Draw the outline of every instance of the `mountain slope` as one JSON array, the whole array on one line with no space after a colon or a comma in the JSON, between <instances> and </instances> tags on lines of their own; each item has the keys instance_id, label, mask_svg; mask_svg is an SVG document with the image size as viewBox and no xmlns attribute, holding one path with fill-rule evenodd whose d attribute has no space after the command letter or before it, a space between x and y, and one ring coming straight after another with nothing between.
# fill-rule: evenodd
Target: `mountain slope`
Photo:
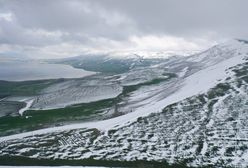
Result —
<instances>
[{"instance_id":1,"label":"mountain slope","mask_svg":"<svg viewBox=\"0 0 248 168\"><path fill-rule=\"evenodd\" d=\"M185 163L189 166L205 166L222 167L231 166L246 167L248 164L248 139L247 135L248 126L246 121L248 117L247 109L248 109L247 99L248 87L248 45L242 41L234 41L216 46L203 53L186 58L174 60L174 62L164 63L158 66L168 66L171 71L181 69L177 79L170 85L158 85L157 89L163 87L163 93L159 94L151 99L143 101L143 105L137 108L132 112L122 116L107 120L91 123L87 123L77 124L31 132L0 138L0 157L10 157L23 156L32 158L49 159L66 159L74 160L90 158L104 160L123 160L128 161L141 160L164 161L171 163ZM190 63L195 63L192 67Z\"/></svg>"}]
</instances>

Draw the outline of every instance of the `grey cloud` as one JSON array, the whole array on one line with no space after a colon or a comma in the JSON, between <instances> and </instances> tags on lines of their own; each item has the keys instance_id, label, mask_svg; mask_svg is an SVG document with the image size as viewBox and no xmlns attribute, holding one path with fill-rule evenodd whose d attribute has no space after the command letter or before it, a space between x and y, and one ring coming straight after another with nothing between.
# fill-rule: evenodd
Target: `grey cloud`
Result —
<instances>
[{"instance_id":1,"label":"grey cloud","mask_svg":"<svg viewBox=\"0 0 248 168\"><path fill-rule=\"evenodd\" d=\"M133 27L128 19L123 16L117 12L113 12L106 9L91 1L83 1L73 0L69 1L63 0L54 0L52 1L48 0L36 1L22 0L18 1L13 0L9 1L6 1L6 8L9 8L14 14L18 20L20 25L26 28L41 28L50 31L60 31L67 32L70 34L76 33L80 33L84 34L88 36L101 36L119 38L125 38L125 37ZM120 22L114 22L113 19L118 19ZM113 18L118 16L119 14L121 16L118 18ZM122 29L122 33L120 33L120 29ZM126 28L127 32L126 30L122 28Z\"/></svg>"},{"instance_id":2,"label":"grey cloud","mask_svg":"<svg viewBox=\"0 0 248 168\"><path fill-rule=\"evenodd\" d=\"M246 17L248 13L247 7L248 1L244 0L153 0L155 1L147 0L0 0L0 14L11 13L12 17L12 21L5 20L0 17L0 45L18 45L19 48L26 46L34 47L43 51L45 47L54 48L50 46L58 46L65 43L69 46L78 45L78 47L85 47L85 50L99 47L104 48L111 43L111 46L116 46L127 45L130 41L130 37L141 37L153 35L158 37L163 36L179 37L189 41L196 38L201 39L217 41L226 38L248 38L248 24Z\"/></svg>"},{"instance_id":3,"label":"grey cloud","mask_svg":"<svg viewBox=\"0 0 248 168\"><path fill-rule=\"evenodd\" d=\"M112 0L99 0L97 1L107 8L115 9L116 10L128 14L138 25L140 30L152 33L164 33L180 35L195 35L209 31L215 31L218 33L228 35L242 35L247 37L247 31L243 30L248 28L248 23L246 17L248 14L247 5L248 7L248 1L242 0L171 0L158 0L154 1L146 0L127 0L123 1L119 0L114 1Z\"/></svg>"},{"instance_id":4,"label":"grey cloud","mask_svg":"<svg viewBox=\"0 0 248 168\"><path fill-rule=\"evenodd\" d=\"M38 29L26 29L18 25L15 21L11 22L3 20L0 20L0 44L5 44L22 45L41 46L55 44L59 42L60 41L59 37L54 36L42 33L42 31Z\"/></svg>"}]
</instances>

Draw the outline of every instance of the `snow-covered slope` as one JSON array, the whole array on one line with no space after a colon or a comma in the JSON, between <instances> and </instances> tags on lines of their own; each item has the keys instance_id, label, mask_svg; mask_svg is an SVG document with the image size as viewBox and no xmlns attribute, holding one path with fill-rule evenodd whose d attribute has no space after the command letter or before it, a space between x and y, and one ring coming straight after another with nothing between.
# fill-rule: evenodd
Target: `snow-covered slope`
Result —
<instances>
[{"instance_id":1,"label":"snow-covered slope","mask_svg":"<svg viewBox=\"0 0 248 168\"><path fill-rule=\"evenodd\" d=\"M215 167L236 166L245 168L248 164L248 147L247 131L248 127L246 120L248 116L247 110L248 76L248 44L241 41L233 41L216 46L200 54L185 58L180 58L160 64L156 67L165 67L171 72L177 72L178 77L168 83L165 83L150 87L146 87L131 94L131 96L127 101L133 102L139 100L132 112L118 117L102 121L68 125L66 126L44 129L0 138L1 144L0 156L8 155L12 157L19 156L48 159L81 159L90 158L106 160L143 160L166 161L170 163L180 162L184 162L191 166L207 166L211 165ZM127 103L126 109L131 106ZM24 143L28 140L28 144Z\"/></svg>"},{"instance_id":2,"label":"snow-covered slope","mask_svg":"<svg viewBox=\"0 0 248 168\"><path fill-rule=\"evenodd\" d=\"M59 83L51 86L43 90L41 94L35 98L35 99L32 105L31 109L50 109L61 108L74 104L85 103L97 101L99 100L112 98L117 96L122 92L122 88L119 84L110 82L101 78L86 78L88 79L72 80L71 80Z\"/></svg>"},{"instance_id":3,"label":"snow-covered slope","mask_svg":"<svg viewBox=\"0 0 248 168\"><path fill-rule=\"evenodd\" d=\"M220 62L230 58L234 56L232 55L243 53L241 52L245 52L246 49L242 47L244 46L239 44L243 43L236 40L231 40L229 41L215 46L199 54L196 54L187 58L187 61L198 63L199 63L204 67L213 65ZM238 52L236 51L239 50Z\"/></svg>"}]
</instances>

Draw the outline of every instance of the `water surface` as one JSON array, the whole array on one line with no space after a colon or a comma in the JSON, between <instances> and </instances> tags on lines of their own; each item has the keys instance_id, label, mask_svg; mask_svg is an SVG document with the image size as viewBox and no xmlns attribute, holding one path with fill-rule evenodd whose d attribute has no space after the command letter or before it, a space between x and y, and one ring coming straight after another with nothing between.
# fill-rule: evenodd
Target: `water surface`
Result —
<instances>
[{"instance_id":1,"label":"water surface","mask_svg":"<svg viewBox=\"0 0 248 168\"><path fill-rule=\"evenodd\" d=\"M16 81L37 80L47 79L68 78L79 78L91 75L95 73L95 72L86 71L82 69L77 69L72 67L68 65L57 64L53 64L43 63L31 61L25 62L21 62L17 61L9 62L5 61L7 62L0 62L0 80L12 81Z\"/></svg>"}]
</instances>

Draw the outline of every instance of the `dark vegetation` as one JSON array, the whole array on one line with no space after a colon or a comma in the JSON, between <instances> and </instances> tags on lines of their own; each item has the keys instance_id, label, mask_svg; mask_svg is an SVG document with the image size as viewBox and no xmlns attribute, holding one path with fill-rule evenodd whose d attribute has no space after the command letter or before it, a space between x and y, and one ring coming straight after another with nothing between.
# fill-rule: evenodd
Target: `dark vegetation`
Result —
<instances>
[{"instance_id":1,"label":"dark vegetation","mask_svg":"<svg viewBox=\"0 0 248 168\"><path fill-rule=\"evenodd\" d=\"M0 165L25 166L32 166L36 165L43 166L63 166L67 165L72 166L98 166L115 167L119 167L140 168L187 168L186 164L183 162L171 165L164 161L159 162L157 161L147 161L143 160L131 161L122 161L102 160L89 159L77 160L66 160L56 159L52 160L46 159L37 159L18 156L1 156L0 159Z\"/></svg>"}]
</instances>

